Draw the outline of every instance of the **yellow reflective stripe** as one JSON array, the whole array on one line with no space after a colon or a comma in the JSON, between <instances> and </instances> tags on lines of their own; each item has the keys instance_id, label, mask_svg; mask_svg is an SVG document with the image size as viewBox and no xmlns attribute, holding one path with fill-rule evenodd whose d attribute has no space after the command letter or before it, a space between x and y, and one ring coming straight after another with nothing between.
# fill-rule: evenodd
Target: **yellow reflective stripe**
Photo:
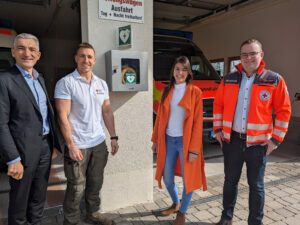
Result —
<instances>
[{"instance_id":1,"label":"yellow reflective stripe","mask_svg":"<svg viewBox=\"0 0 300 225\"><path fill-rule=\"evenodd\" d=\"M261 140L259 141L263 140L267 140L270 139L271 135L269 134L260 134L262 135L252 136L247 136L247 142L255 142Z\"/></svg>"},{"instance_id":2,"label":"yellow reflective stripe","mask_svg":"<svg viewBox=\"0 0 300 225\"><path fill-rule=\"evenodd\" d=\"M223 132L224 138L229 139L230 139L230 133L228 133L224 131Z\"/></svg>"},{"instance_id":3,"label":"yellow reflective stripe","mask_svg":"<svg viewBox=\"0 0 300 225\"><path fill-rule=\"evenodd\" d=\"M272 124L258 124L248 123L247 128L247 129L252 130L267 130L272 128Z\"/></svg>"},{"instance_id":4,"label":"yellow reflective stripe","mask_svg":"<svg viewBox=\"0 0 300 225\"><path fill-rule=\"evenodd\" d=\"M282 138L284 138L284 137L286 133L286 132L276 129L274 129L273 131L273 135L274 134Z\"/></svg>"},{"instance_id":5,"label":"yellow reflective stripe","mask_svg":"<svg viewBox=\"0 0 300 225\"><path fill-rule=\"evenodd\" d=\"M222 121L214 121L213 124L213 126L222 126Z\"/></svg>"},{"instance_id":6,"label":"yellow reflective stripe","mask_svg":"<svg viewBox=\"0 0 300 225\"><path fill-rule=\"evenodd\" d=\"M275 122L275 126L278 126L282 128L288 128L289 123L287 122L281 121L276 119Z\"/></svg>"},{"instance_id":7,"label":"yellow reflective stripe","mask_svg":"<svg viewBox=\"0 0 300 225\"><path fill-rule=\"evenodd\" d=\"M213 115L214 119L222 119L223 118L223 114L215 114Z\"/></svg>"},{"instance_id":8,"label":"yellow reflective stripe","mask_svg":"<svg viewBox=\"0 0 300 225\"><path fill-rule=\"evenodd\" d=\"M158 90L155 84L154 83L153 90L153 101L155 101L159 102L161 98L162 93L160 93L162 92Z\"/></svg>"},{"instance_id":9,"label":"yellow reflective stripe","mask_svg":"<svg viewBox=\"0 0 300 225\"><path fill-rule=\"evenodd\" d=\"M227 121L223 120L223 126L225 126L231 128L232 126L232 122Z\"/></svg>"}]
</instances>

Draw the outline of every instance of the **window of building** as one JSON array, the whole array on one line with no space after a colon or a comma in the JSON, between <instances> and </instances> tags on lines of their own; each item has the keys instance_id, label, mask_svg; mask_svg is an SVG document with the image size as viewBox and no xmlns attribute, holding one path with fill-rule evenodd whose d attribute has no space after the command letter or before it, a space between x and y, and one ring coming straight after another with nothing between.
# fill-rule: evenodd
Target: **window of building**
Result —
<instances>
[{"instance_id":1,"label":"window of building","mask_svg":"<svg viewBox=\"0 0 300 225\"><path fill-rule=\"evenodd\" d=\"M224 67L225 65L223 57L222 59L218 59L210 60L211 63L214 68L222 78L224 75Z\"/></svg>"},{"instance_id":2,"label":"window of building","mask_svg":"<svg viewBox=\"0 0 300 225\"><path fill-rule=\"evenodd\" d=\"M228 66L229 64L228 68L229 72L228 70L229 73L236 71L236 70L235 66L239 64L241 61L240 62L240 58L239 56L235 56L233 57L229 57L228 60Z\"/></svg>"}]
</instances>

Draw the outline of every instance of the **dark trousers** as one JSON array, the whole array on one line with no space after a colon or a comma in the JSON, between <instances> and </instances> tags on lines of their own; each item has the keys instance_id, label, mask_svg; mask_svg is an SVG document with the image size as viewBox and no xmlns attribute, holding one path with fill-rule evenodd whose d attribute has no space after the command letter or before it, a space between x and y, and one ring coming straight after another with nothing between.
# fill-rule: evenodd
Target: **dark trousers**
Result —
<instances>
[{"instance_id":1,"label":"dark trousers","mask_svg":"<svg viewBox=\"0 0 300 225\"><path fill-rule=\"evenodd\" d=\"M237 198L238 190L238 186L244 162L246 163L247 169L247 179L249 187L249 208L248 225L261 225L262 223L265 194L264 189L264 176L266 164L266 146L257 145L257 146L246 147L246 141L242 139L233 133L231 139L230 143L223 142L224 165L225 179L223 190L223 204L222 219L232 220L234 209Z\"/></svg>"},{"instance_id":2,"label":"dark trousers","mask_svg":"<svg viewBox=\"0 0 300 225\"><path fill-rule=\"evenodd\" d=\"M10 177L9 181L10 185L9 201L8 216L8 225L23 225L32 224L36 225L41 224L46 197L49 174L50 170L51 160L51 151L49 147L48 141L46 138L42 143L41 150L39 158L36 162L32 164L28 164L24 171L23 178L20 180L16 180ZM36 155L31 157L37 157Z\"/></svg>"},{"instance_id":3,"label":"dark trousers","mask_svg":"<svg viewBox=\"0 0 300 225\"><path fill-rule=\"evenodd\" d=\"M64 225L80 225L80 203L83 196L85 193L85 202L87 214L91 214L99 210L100 204L100 200L99 193L101 189L103 183L103 179L104 169L107 163L108 155L107 147L105 141L100 144L94 147L85 149L81 149L83 156L83 160L79 161L73 161L68 155L68 150L66 150L67 155L65 157L64 163L64 167L65 175L67 179L67 188L65 193L65 197L63 205L64 211Z\"/></svg>"}]
</instances>

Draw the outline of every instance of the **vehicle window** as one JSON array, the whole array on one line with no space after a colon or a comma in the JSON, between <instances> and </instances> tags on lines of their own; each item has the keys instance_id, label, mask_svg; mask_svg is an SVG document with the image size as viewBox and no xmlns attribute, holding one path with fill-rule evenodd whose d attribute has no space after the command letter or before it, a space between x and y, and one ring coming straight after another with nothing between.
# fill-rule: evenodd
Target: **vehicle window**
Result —
<instances>
[{"instance_id":1,"label":"vehicle window","mask_svg":"<svg viewBox=\"0 0 300 225\"><path fill-rule=\"evenodd\" d=\"M176 58L182 55L189 57L194 77L194 80L218 80L219 78L218 74L214 70L207 59L204 56L201 51L191 44L189 43L164 42L163 42L154 42L154 53L153 57L154 57L153 61L154 73L154 80L159 81L165 80L169 80L170 71L173 63Z\"/></svg>"},{"instance_id":2,"label":"vehicle window","mask_svg":"<svg viewBox=\"0 0 300 225\"><path fill-rule=\"evenodd\" d=\"M157 80L169 80L169 76L172 65L173 62L176 57L173 55L166 54L160 53L154 53L153 68L154 66L154 79Z\"/></svg>"},{"instance_id":3,"label":"vehicle window","mask_svg":"<svg viewBox=\"0 0 300 225\"><path fill-rule=\"evenodd\" d=\"M7 69L14 65L14 60L12 56L11 57L11 52L10 48L0 48L0 71L6 70Z\"/></svg>"},{"instance_id":4,"label":"vehicle window","mask_svg":"<svg viewBox=\"0 0 300 225\"><path fill-rule=\"evenodd\" d=\"M193 75L193 79L196 80L214 80L219 79L218 77L211 67L211 66L208 61L203 57L205 56L199 55L196 56L191 56L191 58L190 58Z\"/></svg>"}]
</instances>

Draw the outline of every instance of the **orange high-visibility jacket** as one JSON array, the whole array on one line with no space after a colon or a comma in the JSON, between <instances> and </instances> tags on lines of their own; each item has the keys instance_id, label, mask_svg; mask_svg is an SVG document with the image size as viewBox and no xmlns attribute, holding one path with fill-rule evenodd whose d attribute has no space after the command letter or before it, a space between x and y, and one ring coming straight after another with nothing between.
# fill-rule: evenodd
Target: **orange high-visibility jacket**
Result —
<instances>
[{"instance_id":1,"label":"orange high-visibility jacket","mask_svg":"<svg viewBox=\"0 0 300 225\"><path fill-rule=\"evenodd\" d=\"M278 146L283 140L288 128L291 111L290 99L284 79L279 74L269 70L266 70L264 61L262 61L256 73L256 74L251 91L250 98L246 136L246 142L248 146L260 144L270 139ZM230 141L231 134L234 117L239 91L240 85L242 78L242 74L243 69L242 64L238 64L236 72L231 73L224 77L217 91L214 102L214 131L218 132L222 131L224 135L225 140Z\"/></svg>"}]
</instances>

